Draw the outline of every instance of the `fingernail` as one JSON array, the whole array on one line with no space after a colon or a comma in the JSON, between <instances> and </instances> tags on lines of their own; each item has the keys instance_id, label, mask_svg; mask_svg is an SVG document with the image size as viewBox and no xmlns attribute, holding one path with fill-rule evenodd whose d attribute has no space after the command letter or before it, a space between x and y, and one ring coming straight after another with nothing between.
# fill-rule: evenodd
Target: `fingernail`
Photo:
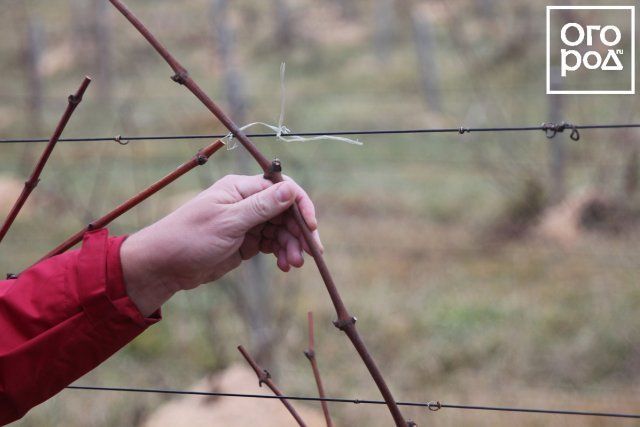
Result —
<instances>
[{"instance_id":1,"label":"fingernail","mask_svg":"<svg viewBox=\"0 0 640 427\"><path fill-rule=\"evenodd\" d=\"M307 225L313 230L317 230L318 225L315 217L312 217L307 220Z\"/></svg>"},{"instance_id":2,"label":"fingernail","mask_svg":"<svg viewBox=\"0 0 640 427\"><path fill-rule=\"evenodd\" d=\"M288 185L284 184L279 186L279 187L276 191L276 197L279 202L282 203L288 202L291 198L291 190L290 190Z\"/></svg>"}]
</instances>

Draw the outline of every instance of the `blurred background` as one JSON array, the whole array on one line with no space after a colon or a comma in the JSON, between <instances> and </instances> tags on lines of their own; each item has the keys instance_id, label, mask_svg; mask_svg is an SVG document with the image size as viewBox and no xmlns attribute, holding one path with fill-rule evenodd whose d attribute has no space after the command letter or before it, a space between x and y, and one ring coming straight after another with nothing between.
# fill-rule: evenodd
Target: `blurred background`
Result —
<instances>
[{"instance_id":1,"label":"blurred background","mask_svg":"<svg viewBox=\"0 0 640 427\"><path fill-rule=\"evenodd\" d=\"M399 400L410 400L637 412L640 402L640 297L637 242L640 222L638 134L637 130L582 130L580 142L571 141L567 132L548 140L542 132L363 136L361 148L336 141L288 144L269 139L256 140L266 155L282 158L285 170L306 188L317 205L327 261L364 338ZM285 124L294 131L538 125L543 122L622 123L639 121L637 96L549 96L545 94L545 3L519 0L273 0L258 2L245 0L129 0L127 4L186 66L194 78L239 123L262 121L276 124L280 108L279 66L286 61L287 106ZM315 312L318 358L328 396L378 398L378 391L346 338L330 324L335 314L313 262L286 275L276 270L274 258L264 257L248 263L216 284L178 295L164 307L164 320L77 383L98 385L242 391L237 374L257 389L255 377L247 374L235 346L242 343L271 371L286 394L317 395L312 375L302 351L307 347L306 312ZM0 11L0 138L48 137L85 73L95 79L67 128L66 137L224 133L222 128L187 90L170 81L171 70L106 0L2 0ZM19 272L78 229L190 158L207 140L59 143L38 187L0 249L0 272ZM30 412L17 426L173 426L169 413L194 425L246 425L242 414L258 410L265 426L270 416L261 403L137 394L66 391ZM117 221L109 228L113 234L129 233L163 216L225 174L259 172L241 149L220 151L208 162ZM403 411L421 425L446 426L631 425L630 421L572 417L413 409ZM44 144L0 144L0 214L8 211ZM385 407L330 404L337 425L390 425ZM212 421L223 403L235 422ZM269 402L274 412L283 411L277 402Z\"/></svg>"}]
</instances>

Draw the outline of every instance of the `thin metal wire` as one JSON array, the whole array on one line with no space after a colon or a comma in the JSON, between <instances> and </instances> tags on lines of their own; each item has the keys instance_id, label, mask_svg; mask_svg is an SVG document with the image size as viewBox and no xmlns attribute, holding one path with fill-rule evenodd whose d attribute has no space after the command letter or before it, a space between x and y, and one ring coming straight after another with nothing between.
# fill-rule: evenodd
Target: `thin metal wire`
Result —
<instances>
[{"instance_id":1,"label":"thin metal wire","mask_svg":"<svg viewBox=\"0 0 640 427\"><path fill-rule=\"evenodd\" d=\"M89 391L103 391L164 394L244 398L267 399L282 399L298 401L363 404L370 405L385 405L386 401L380 400L354 399L348 398L292 396L286 395L284 396L238 393L210 392L164 389L85 386L68 386L67 389ZM640 414L565 410L530 408L506 407L498 406L481 406L448 404L437 401L423 402L407 402L397 401L398 406L423 407L435 412L442 408L468 410L473 410L507 412L584 416L640 419Z\"/></svg>"},{"instance_id":2,"label":"thin metal wire","mask_svg":"<svg viewBox=\"0 0 640 427\"><path fill-rule=\"evenodd\" d=\"M561 124L544 123L536 126L490 127L474 127L470 128L462 126L458 127L440 128L387 129L379 130L355 130L312 132L292 133L287 135L294 136L309 137L325 135L332 136L377 135L423 134L432 133L453 133L464 134L474 132L513 132L536 131L548 131L550 125L560 128ZM59 142L109 142L163 140L190 140L223 138L228 134L188 134L186 135L161 135L129 136L119 135L104 137L88 137L60 138ZM565 125L579 130L586 129L607 129L640 128L640 123L630 123L626 124L603 124ZM0 138L0 143L35 143L46 142L49 140L42 138ZM269 138L276 137L276 133L256 133L246 135L251 138Z\"/></svg>"}]
</instances>

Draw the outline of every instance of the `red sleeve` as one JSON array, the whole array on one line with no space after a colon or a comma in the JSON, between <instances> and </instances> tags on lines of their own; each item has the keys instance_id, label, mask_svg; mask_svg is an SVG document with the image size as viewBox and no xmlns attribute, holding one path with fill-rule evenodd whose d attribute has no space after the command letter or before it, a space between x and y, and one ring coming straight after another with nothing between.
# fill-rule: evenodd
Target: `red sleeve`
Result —
<instances>
[{"instance_id":1,"label":"red sleeve","mask_svg":"<svg viewBox=\"0 0 640 427\"><path fill-rule=\"evenodd\" d=\"M72 382L100 364L142 332L150 325L160 320L160 312L155 313L151 318L144 318L126 294L119 254L124 237L109 238L107 230L99 230L86 234L82 249L68 252L44 261L23 272L18 279L0 281L0 425L20 418L31 408L54 395Z\"/></svg>"}]
</instances>

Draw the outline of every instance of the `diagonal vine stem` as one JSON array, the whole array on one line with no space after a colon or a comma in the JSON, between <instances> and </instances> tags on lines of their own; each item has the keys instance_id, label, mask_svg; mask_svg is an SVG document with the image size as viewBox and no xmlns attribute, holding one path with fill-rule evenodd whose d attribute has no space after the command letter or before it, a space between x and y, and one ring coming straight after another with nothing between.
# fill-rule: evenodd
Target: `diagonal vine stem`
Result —
<instances>
[{"instance_id":1,"label":"diagonal vine stem","mask_svg":"<svg viewBox=\"0 0 640 427\"><path fill-rule=\"evenodd\" d=\"M83 96L91 81L90 77L85 77L77 91L68 97L68 105L55 130L37 163L28 179L25 183L22 191L18 198L14 204L0 230L0 243L4 238L32 192L38 184L40 180L40 176L48 160L74 111L82 100Z\"/></svg>"},{"instance_id":2,"label":"diagonal vine stem","mask_svg":"<svg viewBox=\"0 0 640 427\"><path fill-rule=\"evenodd\" d=\"M104 227L128 211L153 195L196 167L205 164L212 155L225 145L221 141L217 140L201 150L190 160L184 163L176 169L164 177L120 205L105 215L92 222L85 228L77 232L47 254L39 261L61 254L74 246L81 241L84 235L88 231Z\"/></svg>"},{"instance_id":3,"label":"diagonal vine stem","mask_svg":"<svg viewBox=\"0 0 640 427\"><path fill-rule=\"evenodd\" d=\"M292 405L284 398L282 393L275 384L271 377L269 371L260 367L257 363L241 344L238 349L255 373L258 378L260 388L265 383L268 387L277 396L278 396L283 404L301 427L306 427L306 424Z\"/></svg>"},{"instance_id":4,"label":"diagonal vine stem","mask_svg":"<svg viewBox=\"0 0 640 427\"><path fill-rule=\"evenodd\" d=\"M336 327L344 332L350 340L363 361L382 395L397 427L405 427L416 424L405 421L394 398L379 369L355 327L356 318L349 313L342 299L320 250L303 218L298 206L294 204L291 209L291 214L301 229L336 311L338 319L333 323ZM172 80L188 88L203 104L240 142L262 168L266 178L275 183L283 181L280 162L276 160L272 162L267 159L240 129L197 84L189 75L188 71L178 61L155 37L137 17L119 0L109 0L112 4L141 34L165 60L175 73Z\"/></svg>"},{"instance_id":5,"label":"diagonal vine stem","mask_svg":"<svg viewBox=\"0 0 640 427\"><path fill-rule=\"evenodd\" d=\"M309 340L309 344L308 349L304 351L304 353L311 365L313 373L317 386L320 399L325 399L326 398L320 373L317 362L315 350L314 327L313 313L310 311L308 314ZM327 427L333 427L333 424L327 402L322 400L321 404Z\"/></svg>"}]
</instances>

